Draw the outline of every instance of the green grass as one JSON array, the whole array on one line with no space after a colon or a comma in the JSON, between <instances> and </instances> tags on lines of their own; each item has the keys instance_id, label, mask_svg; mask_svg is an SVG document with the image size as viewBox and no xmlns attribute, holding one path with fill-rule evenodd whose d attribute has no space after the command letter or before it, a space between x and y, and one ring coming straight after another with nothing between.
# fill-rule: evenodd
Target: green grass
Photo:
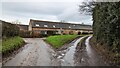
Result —
<instances>
[{"instance_id":1,"label":"green grass","mask_svg":"<svg viewBox=\"0 0 120 68\"><path fill-rule=\"evenodd\" d=\"M77 37L79 36L77 35L57 35L55 36L51 36L47 37L46 41L51 44L54 48L59 48L65 44L66 43L76 38Z\"/></svg>"},{"instance_id":2,"label":"green grass","mask_svg":"<svg viewBox=\"0 0 120 68\"><path fill-rule=\"evenodd\" d=\"M15 36L17 37L13 37L5 39L2 41L2 50L0 50L0 52L1 52L5 54L17 48L18 48L23 45L24 41L21 37Z\"/></svg>"}]
</instances>

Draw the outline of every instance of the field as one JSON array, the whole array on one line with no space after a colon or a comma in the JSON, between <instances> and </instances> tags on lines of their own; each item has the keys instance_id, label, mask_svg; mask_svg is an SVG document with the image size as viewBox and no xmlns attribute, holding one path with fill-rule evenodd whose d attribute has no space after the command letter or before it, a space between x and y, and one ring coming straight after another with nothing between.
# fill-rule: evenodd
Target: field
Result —
<instances>
[{"instance_id":1,"label":"field","mask_svg":"<svg viewBox=\"0 0 120 68\"><path fill-rule=\"evenodd\" d=\"M14 37L13 37L5 39L2 41L2 49L0 51L1 52L4 54L10 53L11 52L16 49L20 47L24 44L24 42L22 38L18 36Z\"/></svg>"},{"instance_id":2,"label":"field","mask_svg":"<svg viewBox=\"0 0 120 68\"><path fill-rule=\"evenodd\" d=\"M49 36L46 40L47 42L51 44L54 48L59 48L65 44L66 43L78 37L80 35L57 35L55 36Z\"/></svg>"}]
</instances>

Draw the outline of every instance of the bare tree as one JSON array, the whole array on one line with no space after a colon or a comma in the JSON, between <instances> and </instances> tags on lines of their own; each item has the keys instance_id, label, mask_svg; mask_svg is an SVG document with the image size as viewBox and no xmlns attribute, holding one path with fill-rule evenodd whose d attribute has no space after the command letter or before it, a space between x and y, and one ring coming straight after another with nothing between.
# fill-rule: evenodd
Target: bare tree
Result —
<instances>
[{"instance_id":1,"label":"bare tree","mask_svg":"<svg viewBox=\"0 0 120 68\"><path fill-rule=\"evenodd\" d=\"M11 23L15 24L20 24L22 23L18 20L16 20Z\"/></svg>"},{"instance_id":2,"label":"bare tree","mask_svg":"<svg viewBox=\"0 0 120 68\"><path fill-rule=\"evenodd\" d=\"M82 2L81 6L80 4L79 7L79 12L82 14L91 15L92 13L92 11L95 5L95 2L93 1L89 1L91 2L88 1L86 2Z\"/></svg>"},{"instance_id":3,"label":"bare tree","mask_svg":"<svg viewBox=\"0 0 120 68\"><path fill-rule=\"evenodd\" d=\"M68 22L64 20L62 20L59 22L66 23Z\"/></svg>"}]
</instances>

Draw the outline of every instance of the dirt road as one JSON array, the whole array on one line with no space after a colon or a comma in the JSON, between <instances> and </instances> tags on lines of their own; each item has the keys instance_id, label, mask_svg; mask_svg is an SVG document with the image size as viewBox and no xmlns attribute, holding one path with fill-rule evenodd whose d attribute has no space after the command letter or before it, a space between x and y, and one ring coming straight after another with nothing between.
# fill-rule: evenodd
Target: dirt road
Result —
<instances>
[{"instance_id":1,"label":"dirt road","mask_svg":"<svg viewBox=\"0 0 120 68\"><path fill-rule=\"evenodd\" d=\"M82 49L82 52L76 52L76 49L77 45L82 38L83 38L85 37L81 37L72 41L71 43L67 44L60 49L59 50L55 50L49 45L42 40L43 39L37 38L26 38L24 39L27 44L24 46L22 51L21 51L14 57L3 65L6 66L103 66L107 65L102 59L89 44L89 40L91 37L91 36L87 38L85 42L86 48ZM75 56L75 54L79 54L79 56Z\"/></svg>"},{"instance_id":2,"label":"dirt road","mask_svg":"<svg viewBox=\"0 0 120 68\"><path fill-rule=\"evenodd\" d=\"M85 45L83 46L82 47L79 51L79 54L78 52L76 58L75 56L76 66L109 66L109 64L107 64L107 63L103 61L102 56L101 56L95 51L93 47L91 47L91 44L90 46L89 41L92 36L89 36L85 41Z\"/></svg>"},{"instance_id":3,"label":"dirt road","mask_svg":"<svg viewBox=\"0 0 120 68\"><path fill-rule=\"evenodd\" d=\"M11 59L13 60L11 60L6 63L5 62L5 66L50 66L51 64L51 56L52 50L49 46L49 45L46 44L42 39L38 38L26 38L24 39L27 44L28 45L25 45L24 49L20 52L14 57Z\"/></svg>"}]
</instances>

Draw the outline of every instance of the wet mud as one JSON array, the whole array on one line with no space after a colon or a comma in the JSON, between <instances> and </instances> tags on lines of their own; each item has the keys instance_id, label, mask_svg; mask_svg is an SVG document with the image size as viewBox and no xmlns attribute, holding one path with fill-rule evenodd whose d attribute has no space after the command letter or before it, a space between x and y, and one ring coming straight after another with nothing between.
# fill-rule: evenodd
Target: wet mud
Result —
<instances>
[{"instance_id":1,"label":"wet mud","mask_svg":"<svg viewBox=\"0 0 120 68\"><path fill-rule=\"evenodd\" d=\"M89 39L93 36L88 37L83 43L82 41L83 45L82 46L78 46L78 45L81 40L82 39L86 37L86 36L82 37L76 39L69 43L64 45L64 46L59 49L56 50L54 49L42 39L40 38L24 38L25 42L27 43L24 47L22 51L21 51L14 57L10 60L5 63L4 66L105 66L108 64L103 61L102 62L101 56L96 53L94 49L90 46L89 41Z\"/></svg>"}]
</instances>

